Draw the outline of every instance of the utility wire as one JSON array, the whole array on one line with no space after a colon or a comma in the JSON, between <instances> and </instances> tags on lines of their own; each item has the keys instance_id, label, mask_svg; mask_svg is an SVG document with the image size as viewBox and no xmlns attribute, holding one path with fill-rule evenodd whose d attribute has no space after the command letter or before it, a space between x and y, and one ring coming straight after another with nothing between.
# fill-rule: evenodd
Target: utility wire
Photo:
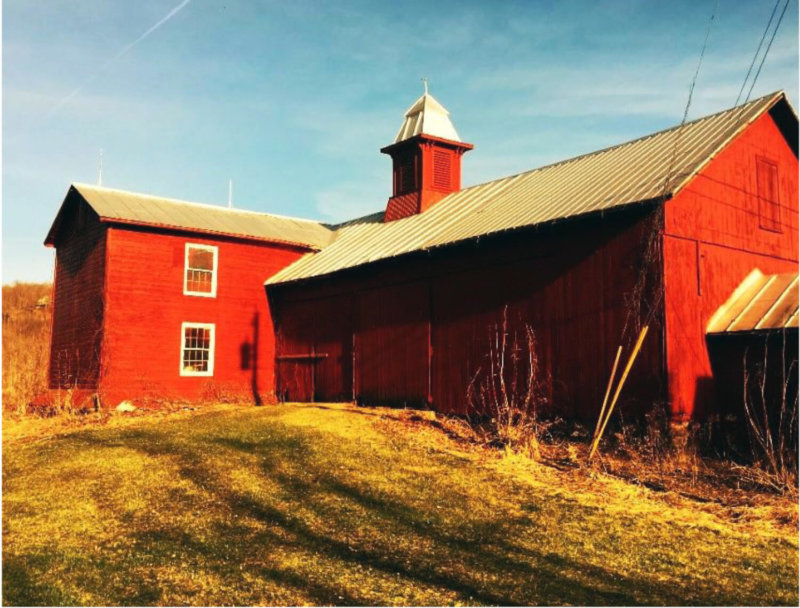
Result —
<instances>
[{"instance_id":1,"label":"utility wire","mask_svg":"<svg viewBox=\"0 0 800 608\"><path fill-rule=\"evenodd\" d=\"M764 41L771 25L781 0L776 0L775 4L756 51L747 72L736 100L734 107L738 105L740 99L761 49Z\"/></svg>"},{"instance_id":2,"label":"utility wire","mask_svg":"<svg viewBox=\"0 0 800 608\"><path fill-rule=\"evenodd\" d=\"M776 35L789 4L789 0L786 0L784 6L764 54L762 58L747 95L745 102L746 103L749 99L762 68Z\"/></svg>"},{"instance_id":3,"label":"utility wire","mask_svg":"<svg viewBox=\"0 0 800 608\"><path fill-rule=\"evenodd\" d=\"M644 315L642 313L642 304L647 286L649 264L653 264L660 255L660 236L663 230L663 214L658 214L654 217L652 227L648 231L647 241L645 245L645 259L629 297L626 305L627 311L626 319L622 330L623 342L632 321L635 326L639 320L644 317L639 326L650 325L664 296L664 290L663 285L658 287ZM690 86L688 98L680 125L676 129L674 144L669 164L665 174L660 197L661 202L665 201L669 188L678 154L680 137L684 129L692 101L693 93L699 74L707 47L714 20L719 7L719 0L716 0L707 27L697 66Z\"/></svg>"},{"instance_id":4,"label":"utility wire","mask_svg":"<svg viewBox=\"0 0 800 608\"><path fill-rule=\"evenodd\" d=\"M706 29L705 37L696 69L690 86L689 93L682 119L675 136L675 142L668 170L665 176L661 197L663 199L666 195L672 175L676 158L677 158L680 136L686 123L693 97L693 93L705 54L712 27L719 5L719 0L716 1Z\"/></svg>"}]
</instances>

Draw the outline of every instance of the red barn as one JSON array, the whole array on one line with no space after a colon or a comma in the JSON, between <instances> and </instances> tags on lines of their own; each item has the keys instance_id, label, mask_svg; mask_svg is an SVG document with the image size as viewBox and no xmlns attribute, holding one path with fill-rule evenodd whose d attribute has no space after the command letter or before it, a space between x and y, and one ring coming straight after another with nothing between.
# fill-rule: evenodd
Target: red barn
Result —
<instances>
[{"instance_id":1,"label":"red barn","mask_svg":"<svg viewBox=\"0 0 800 608\"><path fill-rule=\"evenodd\" d=\"M115 406L121 399L165 398L196 399L230 398L271 399L273 394L274 333L262 286L264 278L328 242L331 230L315 222L159 198L75 183L69 190L44 243L56 248L53 320L50 359L50 384L52 388L77 388L97 393L106 405Z\"/></svg>"},{"instance_id":2,"label":"red barn","mask_svg":"<svg viewBox=\"0 0 800 608\"><path fill-rule=\"evenodd\" d=\"M383 151L393 155L394 191L385 211L338 227L333 242L317 253L302 258L266 281L277 334L277 391L282 398L301 400L355 400L378 404L410 404L464 414L468 385L486 362L490 328L508 310L509 323L532 325L549 397L559 414L594 419L601 403L617 346L631 343L644 323L651 329L625 390L622 410L635 416L658 403L667 404L674 419L684 420L713 402L713 386L704 330L710 316L755 266L768 273L796 271L798 260L797 118L783 93L776 93L739 107L627 143L524 173L460 190L459 156L473 146L460 141L444 109L426 94L409 109L395 142Z\"/></svg>"},{"instance_id":3,"label":"red barn","mask_svg":"<svg viewBox=\"0 0 800 608\"><path fill-rule=\"evenodd\" d=\"M381 150L392 157L392 194L384 211L334 227L258 214L259 223L238 220L243 213L82 186L72 187L46 242L58 248L51 378L54 385L75 384L119 396L139 396L144 390L192 399L228 390L302 401L347 401L430 407L445 412L465 413L468 386L485 363L491 327L505 315L512 327L532 325L548 398L560 415L595 418L618 345L630 345L644 324L651 328L622 397L621 411L634 416L662 403L677 421L706 413L713 401L712 371L706 345L706 323L754 267L771 274L798 271L798 121L784 94L776 93L735 108L607 149L476 186L461 189L461 157L473 146L460 140L445 108L426 93L408 110L394 142Z\"/></svg>"}]
</instances>

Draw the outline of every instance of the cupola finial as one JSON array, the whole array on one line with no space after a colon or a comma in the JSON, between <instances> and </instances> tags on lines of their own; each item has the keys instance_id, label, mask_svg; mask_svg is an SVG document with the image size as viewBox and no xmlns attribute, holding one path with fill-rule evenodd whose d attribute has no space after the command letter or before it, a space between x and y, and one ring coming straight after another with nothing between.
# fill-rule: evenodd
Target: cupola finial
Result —
<instances>
[{"instance_id":1,"label":"cupola finial","mask_svg":"<svg viewBox=\"0 0 800 608\"><path fill-rule=\"evenodd\" d=\"M428 95L428 82L429 82L427 77L422 77L421 79L423 83L424 89L424 95Z\"/></svg>"}]
</instances>

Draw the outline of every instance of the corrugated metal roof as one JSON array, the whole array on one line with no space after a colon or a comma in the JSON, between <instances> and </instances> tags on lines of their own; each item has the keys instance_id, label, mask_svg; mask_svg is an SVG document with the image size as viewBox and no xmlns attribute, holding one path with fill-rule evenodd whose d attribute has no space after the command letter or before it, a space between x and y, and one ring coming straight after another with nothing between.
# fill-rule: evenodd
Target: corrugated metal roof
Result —
<instances>
[{"instance_id":1,"label":"corrugated metal roof","mask_svg":"<svg viewBox=\"0 0 800 608\"><path fill-rule=\"evenodd\" d=\"M629 204L673 196L729 142L749 124L786 96L783 92L777 92L738 107L626 143L523 173L464 189L449 195L425 212L385 224L375 217L371 220L344 225L337 230L335 240L317 253L303 257L268 280L266 284L276 284L319 276L420 250L443 246L477 237L611 209Z\"/></svg>"},{"instance_id":2,"label":"corrugated metal roof","mask_svg":"<svg viewBox=\"0 0 800 608\"><path fill-rule=\"evenodd\" d=\"M104 222L145 225L256 239L310 247L318 250L332 241L335 232L328 226L314 221L177 200L76 183L71 187L80 194ZM53 244L59 220L58 216L48 234L46 244Z\"/></svg>"},{"instance_id":3,"label":"corrugated metal roof","mask_svg":"<svg viewBox=\"0 0 800 608\"><path fill-rule=\"evenodd\" d=\"M783 274L765 275L755 268L737 288L725 303L714 314L707 325L706 332L713 334L770 330L798 327L798 307L799 297L797 272Z\"/></svg>"},{"instance_id":4,"label":"corrugated metal roof","mask_svg":"<svg viewBox=\"0 0 800 608\"><path fill-rule=\"evenodd\" d=\"M424 134L459 142L461 141L449 117L449 112L427 92L418 99L405 114L404 122L397 134L394 143L398 143L417 135Z\"/></svg>"}]
</instances>

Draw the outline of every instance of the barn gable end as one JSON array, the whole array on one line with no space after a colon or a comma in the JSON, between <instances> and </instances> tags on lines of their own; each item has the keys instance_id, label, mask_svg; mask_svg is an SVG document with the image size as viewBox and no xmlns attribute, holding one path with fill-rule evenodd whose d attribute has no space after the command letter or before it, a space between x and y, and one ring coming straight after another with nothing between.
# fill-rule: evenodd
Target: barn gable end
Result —
<instances>
[{"instance_id":1,"label":"barn gable end","mask_svg":"<svg viewBox=\"0 0 800 608\"><path fill-rule=\"evenodd\" d=\"M91 390L98 387L104 324L104 298L106 259L107 229L93 210L77 193L70 191L61 209L56 230L51 231L52 242L56 248L56 269L54 283L54 297L49 368L49 383L52 388L67 388L74 387Z\"/></svg>"},{"instance_id":2,"label":"barn gable end","mask_svg":"<svg viewBox=\"0 0 800 608\"><path fill-rule=\"evenodd\" d=\"M746 276L755 268L771 273L796 271L798 263L798 156L786 127L791 109L785 101L761 115L711 160L676 197L665 205L665 295L670 396L674 413L679 418L704 417L704 409L714 403L714 382L706 344L705 327L712 315ZM774 195L759 171L759 165L765 162L774 167L777 188ZM798 120L794 118L794 133Z\"/></svg>"}]
</instances>

